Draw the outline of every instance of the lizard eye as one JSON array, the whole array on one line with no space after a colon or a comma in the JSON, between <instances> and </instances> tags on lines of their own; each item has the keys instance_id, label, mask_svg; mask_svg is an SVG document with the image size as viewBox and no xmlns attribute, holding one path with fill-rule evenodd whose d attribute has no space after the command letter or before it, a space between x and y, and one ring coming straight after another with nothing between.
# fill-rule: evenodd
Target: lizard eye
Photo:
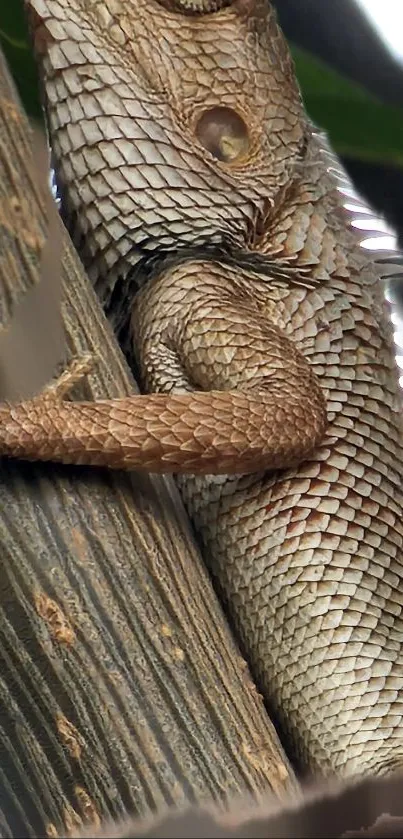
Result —
<instances>
[{"instance_id":1,"label":"lizard eye","mask_svg":"<svg viewBox=\"0 0 403 839\"><path fill-rule=\"evenodd\" d=\"M157 0L168 9L181 12L185 14L207 14L215 12L231 4L234 0Z\"/></svg>"},{"instance_id":2,"label":"lizard eye","mask_svg":"<svg viewBox=\"0 0 403 839\"><path fill-rule=\"evenodd\" d=\"M230 108L217 106L205 111L199 119L196 126L196 135L203 147L219 160L228 163L233 162L245 155L249 147L249 134L246 124L238 114Z\"/></svg>"}]
</instances>

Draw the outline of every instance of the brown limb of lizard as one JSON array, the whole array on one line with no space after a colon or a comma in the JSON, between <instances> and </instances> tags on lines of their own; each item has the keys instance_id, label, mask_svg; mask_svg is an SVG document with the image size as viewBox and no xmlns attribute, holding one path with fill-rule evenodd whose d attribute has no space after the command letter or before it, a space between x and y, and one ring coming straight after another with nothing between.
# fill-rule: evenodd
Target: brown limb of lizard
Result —
<instances>
[{"instance_id":1,"label":"brown limb of lizard","mask_svg":"<svg viewBox=\"0 0 403 839\"><path fill-rule=\"evenodd\" d=\"M228 283L217 289L215 272L201 264L200 284L187 283L187 271L183 267L156 281L144 292L152 311L163 313L154 319L154 330L147 329L146 354L148 369L142 371L144 378L154 378L155 388L167 390L167 379L171 380L171 392L92 402L66 402L61 398L88 370L88 359L75 361L59 380L34 399L16 404L1 404L0 409L0 454L21 458L114 468L197 474L240 474L294 466L309 456L323 438L327 423L325 396L308 361L277 326L260 317L256 308ZM154 370L162 371L163 381L158 388ZM231 381L230 370L239 371L239 381ZM159 300L159 306L151 305L150 294ZM141 301L135 310L142 320ZM178 306L182 316L176 317Z\"/></svg>"}]
</instances>

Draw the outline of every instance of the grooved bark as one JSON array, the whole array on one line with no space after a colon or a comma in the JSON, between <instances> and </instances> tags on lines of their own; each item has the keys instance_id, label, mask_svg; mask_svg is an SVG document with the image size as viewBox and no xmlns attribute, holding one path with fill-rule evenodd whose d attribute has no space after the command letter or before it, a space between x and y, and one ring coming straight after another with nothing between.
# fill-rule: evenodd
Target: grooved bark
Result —
<instances>
[{"instance_id":1,"label":"grooved bark","mask_svg":"<svg viewBox=\"0 0 403 839\"><path fill-rule=\"evenodd\" d=\"M0 476L0 834L4 836L55 836L60 832L74 833L80 826L131 812L143 815L165 805L227 799L230 795L269 789L281 796L296 790L296 783L271 723L230 634L196 548L173 483L163 478L3 461ZM0 310L5 320L18 317L16 302L38 282L45 226L45 204L26 167L31 166L29 148L17 155L15 145L29 130L2 62L0 66L0 136L10 139L0 147L0 164L17 167L22 177L8 182L10 192L23 187L25 193L13 196L31 207L23 226L2 237L3 254L18 241L26 242L29 229L36 232L38 247L21 248L12 278L8 260L0 259ZM135 387L74 251L63 231L63 320L69 356L93 353L97 362L81 394L91 398L129 394ZM44 315L41 327L51 328Z\"/></svg>"}]
</instances>

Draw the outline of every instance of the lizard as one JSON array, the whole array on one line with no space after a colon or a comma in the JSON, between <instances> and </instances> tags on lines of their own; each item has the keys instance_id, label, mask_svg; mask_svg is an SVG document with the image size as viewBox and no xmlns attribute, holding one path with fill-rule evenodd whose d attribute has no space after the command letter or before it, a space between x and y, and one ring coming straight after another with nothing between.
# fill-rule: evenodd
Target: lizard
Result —
<instances>
[{"instance_id":1,"label":"lizard","mask_svg":"<svg viewBox=\"0 0 403 839\"><path fill-rule=\"evenodd\" d=\"M64 217L116 334L129 337L143 392L125 400L69 401L63 397L87 369L88 359L78 360L59 379L31 401L0 404L0 455L29 459L174 473L201 545L205 560L259 688L301 768L314 775L386 774L403 764L403 576L402 403L391 320L384 292L384 278L401 273L401 256L390 247L366 248L360 225L371 228L373 213L356 193L327 140L306 114L290 53L269 0L26 0L44 83L47 119Z\"/></svg>"}]
</instances>

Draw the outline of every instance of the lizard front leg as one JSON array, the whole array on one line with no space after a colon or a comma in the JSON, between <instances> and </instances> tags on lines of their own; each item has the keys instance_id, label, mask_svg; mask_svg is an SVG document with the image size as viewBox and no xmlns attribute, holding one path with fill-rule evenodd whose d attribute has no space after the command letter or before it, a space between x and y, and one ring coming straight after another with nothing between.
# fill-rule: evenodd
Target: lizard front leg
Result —
<instances>
[{"instance_id":1,"label":"lizard front leg","mask_svg":"<svg viewBox=\"0 0 403 839\"><path fill-rule=\"evenodd\" d=\"M0 405L0 454L26 459L163 472L199 474L239 474L293 466L308 457L321 441L327 425L325 397L309 363L280 329L263 318L253 300L229 277L217 285L217 271L211 263L205 263L195 268L183 265L155 280L139 295L133 310L133 325L138 337L142 373L147 389L167 392L94 402L63 402L57 386L26 402ZM70 380L64 374L63 391ZM71 376L76 383L76 365Z\"/></svg>"}]
</instances>

